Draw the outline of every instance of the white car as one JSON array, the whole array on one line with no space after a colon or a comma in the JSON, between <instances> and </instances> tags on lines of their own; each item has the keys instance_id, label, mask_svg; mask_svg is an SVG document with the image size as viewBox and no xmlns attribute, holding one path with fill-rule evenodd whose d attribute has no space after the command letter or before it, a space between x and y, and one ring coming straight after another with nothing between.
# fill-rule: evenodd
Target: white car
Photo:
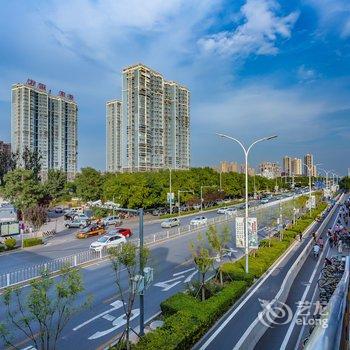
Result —
<instances>
[{"instance_id":1,"label":"white car","mask_svg":"<svg viewBox=\"0 0 350 350\"><path fill-rule=\"evenodd\" d=\"M73 220L80 220L89 221L90 219L86 214L82 213L76 213L78 214L74 215Z\"/></svg>"},{"instance_id":2,"label":"white car","mask_svg":"<svg viewBox=\"0 0 350 350\"><path fill-rule=\"evenodd\" d=\"M206 225L208 220L207 218L203 216L198 216L200 217L196 217L190 221L190 225L194 226L205 225Z\"/></svg>"},{"instance_id":3,"label":"white car","mask_svg":"<svg viewBox=\"0 0 350 350\"><path fill-rule=\"evenodd\" d=\"M170 228L175 226L179 226L180 224L180 220L177 218L171 218L169 219L168 219L162 222L161 225L162 228Z\"/></svg>"},{"instance_id":4,"label":"white car","mask_svg":"<svg viewBox=\"0 0 350 350\"><path fill-rule=\"evenodd\" d=\"M109 225L121 225L122 221L121 220L118 216L109 216L103 219L103 221L104 225L108 226Z\"/></svg>"},{"instance_id":5,"label":"white car","mask_svg":"<svg viewBox=\"0 0 350 350\"><path fill-rule=\"evenodd\" d=\"M101 237L90 245L90 250L96 251L100 251L105 248L117 247L118 245L126 243L126 238L122 235L116 234L110 233L112 234L107 234Z\"/></svg>"},{"instance_id":6,"label":"white car","mask_svg":"<svg viewBox=\"0 0 350 350\"><path fill-rule=\"evenodd\" d=\"M225 214L228 215L235 215L237 213L237 209L235 208L227 208Z\"/></svg>"},{"instance_id":7,"label":"white car","mask_svg":"<svg viewBox=\"0 0 350 350\"><path fill-rule=\"evenodd\" d=\"M225 208L220 208L217 210L217 214L226 214L226 210L228 209Z\"/></svg>"}]
</instances>

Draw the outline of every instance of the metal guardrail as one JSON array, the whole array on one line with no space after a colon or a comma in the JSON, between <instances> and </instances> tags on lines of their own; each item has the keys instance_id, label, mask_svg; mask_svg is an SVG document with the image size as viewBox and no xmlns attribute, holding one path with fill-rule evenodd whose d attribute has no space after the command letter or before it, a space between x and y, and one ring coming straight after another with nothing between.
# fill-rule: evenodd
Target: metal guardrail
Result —
<instances>
[{"instance_id":1,"label":"metal guardrail","mask_svg":"<svg viewBox=\"0 0 350 350\"><path fill-rule=\"evenodd\" d=\"M26 283L40 276L42 271L46 270L51 273L58 273L64 266L75 267L107 258L108 254L106 249L103 250L98 252L88 250L83 252L68 256L47 261L28 267L3 274L0 274L0 290L4 288ZM235 215L224 215L212 218L207 220L207 224L195 226L187 225L145 236L144 241L144 245L150 245L161 242L184 235L200 231L209 226L214 224L218 224L233 221L239 212L243 212L239 209ZM264 204L254 208L255 211L278 204L279 203L288 201L293 199L291 196L280 200ZM128 241L138 245L139 243L139 239L134 238Z\"/></svg>"},{"instance_id":2,"label":"metal guardrail","mask_svg":"<svg viewBox=\"0 0 350 350\"><path fill-rule=\"evenodd\" d=\"M343 319L345 315L345 311L347 302L349 283L350 256L346 257L345 270L341 279L326 308L322 313L320 321L312 332L308 341L305 345L304 349L311 350L326 350L341 349L341 342L343 326ZM322 326L327 323L327 327Z\"/></svg>"}]
</instances>

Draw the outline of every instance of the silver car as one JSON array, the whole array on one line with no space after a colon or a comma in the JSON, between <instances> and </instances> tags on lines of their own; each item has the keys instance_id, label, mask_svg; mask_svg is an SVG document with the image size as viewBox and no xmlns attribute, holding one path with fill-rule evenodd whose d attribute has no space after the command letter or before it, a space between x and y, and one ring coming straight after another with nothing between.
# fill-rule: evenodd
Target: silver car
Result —
<instances>
[{"instance_id":1,"label":"silver car","mask_svg":"<svg viewBox=\"0 0 350 350\"><path fill-rule=\"evenodd\" d=\"M171 218L169 219L168 219L162 222L161 225L162 228L170 228L175 226L179 226L180 224L180 220L177 218Z\"/></svg>"}]
</instances>

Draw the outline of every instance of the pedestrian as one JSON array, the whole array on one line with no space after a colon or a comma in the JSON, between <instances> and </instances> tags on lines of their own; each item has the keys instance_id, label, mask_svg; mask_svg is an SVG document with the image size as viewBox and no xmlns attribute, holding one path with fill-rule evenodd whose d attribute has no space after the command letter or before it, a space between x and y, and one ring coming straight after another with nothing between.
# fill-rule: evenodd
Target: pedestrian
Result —
<instances>
[{"instance_id":1,"label":"pedestrian","mask_svg":"<svg viewBox=\"0 0 350 350\"><path fill-rule=\"evenodd\" d=\"M342 240L339 240L338 245L338 253L340 253L340 255L343 251L343 247Z\"/></svg>"},{"instance_id":2,"label":"pedestrian","mask_svg":"<svg viewBox=\"0 0 350 350\"><path fill-rule=\"evenodd\" d=\"M318 240L317 244L319 245L321 250L323 250L324 242L321 236Z\"/></svg>"},{"instance_id":3,"label":"pedestrian","mask_svg":"<svg viewBox=\"0 0 350 350\"><path fill-rule=\"evenodd\" d=\"M312 232L312 236L315 243L316 241L316 233L314 232Z\"/></svg>"},{"instance_id":4,"label":"pedestrian","mask_svg":"<svg viewBox=\"0 0 350 350\"><path fill-rule=\"evenodd\" d=\"M300 243L302 240L302 234L303 233L299 232L299 237Z\"/></svg>"},{"instance_id":5,"label":"pedestrian","mask_svg":"<svg viewBox=\"0 0 350 350\"><path fill-rule=\"evenodd\" d=\"M331 236L329 236L329 243L331 249L333 246L333 237Z\"/></svg>"}]
</instances>

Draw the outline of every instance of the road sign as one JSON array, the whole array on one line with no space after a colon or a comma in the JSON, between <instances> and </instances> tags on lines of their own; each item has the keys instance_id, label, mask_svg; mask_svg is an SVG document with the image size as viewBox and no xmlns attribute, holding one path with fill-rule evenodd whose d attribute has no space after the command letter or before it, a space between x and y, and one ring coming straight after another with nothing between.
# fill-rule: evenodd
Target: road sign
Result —
<instances>
[{"instance_id":1,"label":"road sign","mask_svg":"<svg viewBox=\"0 0 350 350\"><path fill-rule=\"evenodd\" d=\"M174 193L172 192L168 192L167 195L167 202L170 203L174 203Z\"/></svg>"},{"instance_id":2,"label":"road sign","mask_svg":"<svg viewBox=\"0 0 350 350\"><path fill-rule=\"evenodd\" d=\"M249 218L248 219L248 230L249 244L249 248L252 248L257 249L259 245L258 239L257 228L257 218L253 217Z\"/></svg>"},{"instance_id":3,"label":"road sign","mask_svg":"<svg viewBox=\"0 0 350 350\"><path fill-rule=\"evenodd\" d=\"M236 247L240 248L244 248L245 246L245 238L244 221L244 217L236 217L235 221L236 229Z\"/></svg>"},{"instance_id":4,"label":"road sign","mask_svg":"<svg viewBox=\"0 0 350 350\"><path fill-rule=\"evenodd\" d=\"M316 199L315 195L313 195L310 197L311 201L311 208L316 208Z\"/></svg>"}]
</instances>

